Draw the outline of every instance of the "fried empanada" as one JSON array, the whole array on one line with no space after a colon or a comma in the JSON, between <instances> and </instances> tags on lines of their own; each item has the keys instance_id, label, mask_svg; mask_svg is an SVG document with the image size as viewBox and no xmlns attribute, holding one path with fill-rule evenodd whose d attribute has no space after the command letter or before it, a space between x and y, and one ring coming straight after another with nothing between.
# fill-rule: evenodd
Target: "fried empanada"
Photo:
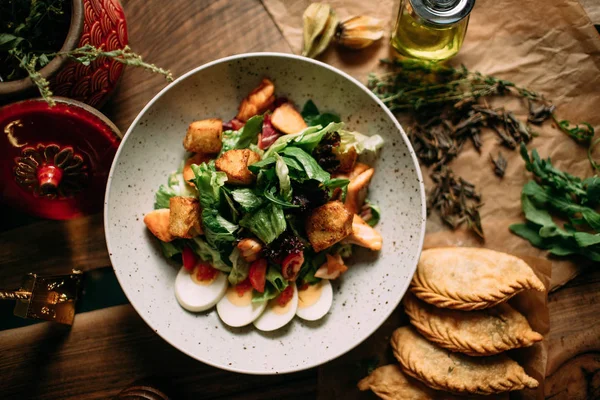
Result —
<instances>
[{"instance_id":1,"label":"fried empanada","mask_svg":"<svg viewBox=\"0 0 600 400\"><path fill-rule=\"evenodd\" d=\"M503 354L487 357L472 357L457 353L452 353L428 341L420 335L411 327L403 327L397 329L392 336L391 342L394 354L400 363L403 372L421 381L433 389L442 390L463 394L481 394L486 395L530 388L535 388L539 385L535 379L527 375L520 365Z\"/></svg>"},{"instance_id":2,"label":"fried empanada","mask_svg":"<svg viewBox=\"0 0 600 400\"><path fill-rule=\"evenodd\" d=\"M466 311L439 308L418 300L413 294L407 293L403 299L404 308L410 319L411 324L427 339L453 352L459 352L473 356L488 356L519 347L527 347L543 339L542 335L532 330L526 318L520 313L505 303L484 310Z\"/></svg>"},{"instance_id":3,"label":"fried empanada","mask_svg":"<svg viewBox=\"0 0 600 400\"><path fill-rule=\"evenodd\" d=\"M362 379L358 384L358 388L362 391L371 390L380 398L386 400L463 400L481 398L480 396L468 396L470 397L458 396L453 394L432 389L428 387L419 381L403 373L399 365L386 365L376 369L368 376ZM485 397L486 400L501 400L508 399L508 394L494 395Z\"/></svg>"},{"instance_id":4,"label":"fried empanada","mask_svg":"<svg viewBox=\"0 0 600 400\"><path fill-rule=\"evenodd\" d=\"M411 284L411 291L422 300L438 307L465 310L483 309L494 306L507 300L521 291L528 289L534 289L538 291L545 291L545 286L537 277L531 268L520 258L504 253L482 248L447 247L430 249L423 251Z\"/></svg>"}]
</instances>

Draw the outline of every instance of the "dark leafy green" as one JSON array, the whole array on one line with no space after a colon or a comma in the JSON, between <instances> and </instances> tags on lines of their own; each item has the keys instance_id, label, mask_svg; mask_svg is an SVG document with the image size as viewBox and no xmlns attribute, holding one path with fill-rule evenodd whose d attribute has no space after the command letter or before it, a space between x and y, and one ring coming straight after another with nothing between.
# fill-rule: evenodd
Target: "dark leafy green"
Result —
<instances>
[{"instance_id":1,"label":"dark leafy green","mask_svg":"<svg viewBox=\"0 0 600 400\"><path fill-rule=\"evenodd\" d=\"M228 277L229 282L233 285L237 285L243 281L248 277L249 271L249 263L241 256L240 251L235 247L229 258L229 259L232 264L232 269Z\"/></svg>"},{"instance_id":2,"label":"dark leafy green","mask_svg":"<svg viewBox=\"0 0 600 400\"><path fill-rule=\"evenodd\" d=\"M305 104L301 112L301 114L308 126L313 126L320 125L324 127L332 123L338 123L341 121L339 116L331 113L320 113L318 108L312 100L308 100Z\"/></svg>"},{"instance_id":3,"label":"dark leafy green","mask_svg":"<svg viewBox=\"0 0 600 400\"><path fill-rule=\"evenodd\" d=\"M254 193L254 191L248 188L244 188L240 189L235 189L230 191L234 201L240 205L245 212L251 212L261 206L264 202L259 196Z\"/></svg>"},{"instance_id":4,"label":"dark leafy green","mask_svg":"<svg viewBox=\"0 0 600 400\"><path fill-rule=\"evenodd\" d=\"M281 292L286 289L289 283L282 275L278 267L274 266L275 265L270 265L267 271L266 280L272 284L275 289L279 292Z\"/></svg>"},{"instance_id":5,"label":"dark leafy green","mask_svg":"<svg viewBox=\"0 0 600 400\"><path fill-rule=\"evenodd\" d=\"M165 257L170 259L182 253L182 246L180 241L164 242L159 240L162 252Z\"/></svg>"},{"instance_id":6,"label":"dark leafy green","mask_svg":"<svg viewBox=\"0 0 600 400\"><path fill-rule=\"evenodd\" d=\"M224 131L222 142L223 144L221 152L222 153L229 150L236 149L246 149L252 144L256 144L258 140L258 134L262 131L263 115L256 115L258 116L251 117L241 129L237 131Z\"/></svg>"},{"instance_id":7,"label":"dark leafy green","mask_svg":"<svg viewBox=\"0 0 600 400\"><path fill-rule=\"evenodd\" d=\"M309 154L305 151L297 147L289 146L282 150L282 154L294 159L300 164L301 164L306 174L309 179L313 179L323 183L330 180L330 174L321 168L314 158Z\"/></svg>"}]
</instances>

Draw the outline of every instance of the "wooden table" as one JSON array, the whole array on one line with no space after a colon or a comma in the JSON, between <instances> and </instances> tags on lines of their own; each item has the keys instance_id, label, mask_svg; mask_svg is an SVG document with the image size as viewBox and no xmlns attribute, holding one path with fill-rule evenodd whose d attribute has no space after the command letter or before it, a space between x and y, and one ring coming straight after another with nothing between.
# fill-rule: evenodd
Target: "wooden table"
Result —
<instances>
[{"instance_id":1,"label":"wooden table","mask_svg":"<svg viewBox=\"0 0 600 400\"><path fill-rule=\"evenodd\" d=\"M174 398L266 399L271 398L299 399L316 398L319 383L317 369L281 376L259 377L236 374L215 369L189 358L167 344L144 323L129 304L78 314L71 330L47 322L0 332L0 398L84 399L109 398L134 381L144 378L169 384ZM290 47L259 0L211 0L132 1L124 1L132 47L149 61L170 68L175 76L211 60L238 53L256 51L291 52ZM64 273L75 267L91 270L110 266L100 214L66 222L42 221L8 210L2 210L0 236L0 287L16 287L25 272ZM551 332L548 339L555 364L549 365L548 394L554 399L582 399L594 390L600 397L600 269L583 275L550 296ZM112 100L103 110L124 133L140 109L165 85L163 78L127 68L117 92ZM17 318L4 313L1 318Z\"/></svg>"}]
</instances>

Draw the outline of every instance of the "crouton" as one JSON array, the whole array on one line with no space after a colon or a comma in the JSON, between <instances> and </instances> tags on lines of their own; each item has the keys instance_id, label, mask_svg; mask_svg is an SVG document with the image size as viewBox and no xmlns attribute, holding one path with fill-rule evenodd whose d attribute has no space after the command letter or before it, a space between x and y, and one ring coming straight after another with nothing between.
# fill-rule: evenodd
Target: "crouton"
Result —
<instances>
[{"instance_id":1,"label":"crouton","mask_svg":"<svg viewBox=\"0 0 600 400\"><path fill-rule=\"evenodd\" d=\"M210 161L211 157L207 155L198 153L193 156L187 159L184 165L183 172L183 177L186 183L191 186L195 186L194 182L189 182L195 178L195 175L191 168L192 163L193 164L199 165L203 163Z\"/></svg>"},{"instance_id":2,"label":"crouton","mask_svg":"<svg viewBox=\"0 0 600 400\"><path fill-rule=\"evenodd\" d=\"M340 241L352 233L352 215L340 201L331 201L313 210L306 223L306 231L310 242L315 252L321 251Z\"/></svg>"},{"instance_id":3,"label":"crouton","mask_svg":"<svg viewBox=\"0 0 600 400\"><path fill-rule=\"evenodd\" d=\"M383 240L381 235L373 228L369 225L358 215L354 215L352 225L352 233L342 241L345 243L353 244L371 249L376 251L381 250Z\"/></svg>"},{"instance_id":4,"label":"crouton","mask_svg":"<svg viewBox=\"0 0 600 400\"><path fill-rule=\"evenodd\" d=\"M191 238L199 235L202 233L200 207L198 199L190 197L175 196L170 199L170 205L169 232L172 236L182 238Z\"/></svg>"},{"instance_id":5,"label":"crouton","mask_svg":"<svg viewBox=\"0 0 600 400\"><path fill-rule=\"evenodd\" d=\"M340 275L348 270L348 268L344 263L342 258L339 254L331 255L326 253L327 261L315 272L314 276L318 278L332 280L338 278Z\"/></svg>"},{"instance_id":6,"label":"crouton","mask_svg":"<svg viewBox=\"0 0 600 400\"><path fill-rule=\"evenodd\" d=\"M143 219L144 223L151 232L155 236L160 240L164 242L168 242L173 241L175 237L169 233L169 229L170 209L157 209L145 215Z\"/></svg>"},{"instance_id":7,"label":"crouton","mask_svg":"<svg viewBox=\"0 0 600 400\"><path fill-rule=\"evenodd\" d=\"M183 143L184 148L188 151L196 153L209 154L220 153L222 146L222 119L207 119L192 122L189 126L185 137Z\"/></svg>"},{"instance_id":8,"label":"crouton","mask_svg":"<svg viewBox=\"0 0 600 400\"><path fill-rule=\"evenodd\" d=\"M374 168L369 168L356 177L352 178L349 184L345 201L346 208L353 214L357 214L361 208L365 201L370 181L374 173Z\"/></svg>"},{"instance_id":9,"label":"crouton","mask_svg":"<svg viewBox=\"0 0 600 400\"><path fill-rule=\"evenodd\" d=\"M269 79L263 79L260 85L251 92L240 104L236 118L244 123L253 116L264 113L275 101L274 90L274 85Z\"/></svg>"},{"instance_id":10,"label":"crouton","mask_svg":"<svg viewBox=\"0 0 600 400\"><path fill-rule=\"evenodd\" d=\"M271 119L273 127L286 134L294 134L299 132L306 128L307 126L301 114L289 103L284 103L274 110Z\"/></svg>"},{"instance_id":11,"label":"crouton","mask_svg":"<svg viewBox=\"0 0 600 400\"><path fill-rule=\"evenodd\" d=\"M254 181L255 177L248 168L248 166L260 160L260 156L254 151L247 149L240 150L236 149L234 150L230 150L222 154L215 162L216 169L227 174L228 179L227 183L239 185L249 185Z\"/></svg>"},{"instance_id":12,"label":"crouton","mask_svg":"<svg viewBox=\"0 0 600 400\"><path fill-rule=\"evenodd\" d=\"M351 146L346 152L340 152L338 146L336 153L335 152L336 157L340 163L336 171L336 172L349 173L354 169L358 154L355 148Z\"/></svg>"}]
</instances>

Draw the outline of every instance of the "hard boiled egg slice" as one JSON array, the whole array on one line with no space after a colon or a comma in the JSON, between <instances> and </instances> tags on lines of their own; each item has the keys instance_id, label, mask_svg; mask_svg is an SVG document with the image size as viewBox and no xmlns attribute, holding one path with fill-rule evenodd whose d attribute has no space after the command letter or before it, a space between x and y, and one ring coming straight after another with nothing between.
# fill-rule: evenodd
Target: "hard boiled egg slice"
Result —
<instances>
[{"instance_id":1,"label":"hard boiled egg slice","mask_svg":"<svg viewBox=\"0 0 600 400\"><path fill-rule=\"evenodd\" d=\"M252 290L247 290L242 297L240 296L234 287L229 287L226 292L226 293L217 304L217 311L220 318L224 323L232 327L241 327L250 324L260 316L265 309L266 305L266 302L252 302Z\"/></svg>"},{"instance_id":2,"label":"hard boiled egg slice","mask_svg":"<svg viewBox=\"0 0 600 400\"><path fill-rule=\"evenodd\" d=\"M175 292L177 300L182 307L193 312L198 312L207 310L214 306L223 296L227 289L228 283L226 275L220 271L216 274L215 278L209 281L199 281L196 276L197 271L196 267L190 274L183 266L179 271L175 281Z\"/></svg>"},{"instance_id":3,"label":"hard boiled egg slice","mask_svg":"<svg viewBox=\"0 0 600 400\"><path fill-rule=\"evenodd\" d=\"M304 320L313 321L317 320L325 316L331 307L332 303L333 293L332 287L330 281L326 279L322 279L320 282L298 291L299 300L296 315Z\"/></svg>"},{"instance_id":4,"label":"hard boiled egg slice","mask_svg":"<svg viewBox=\"0 0 600 400\"><path fill-rule=\"evenodd\" d=\"M298 306L298 291L295 284L291 283L293 290L293 296L284 307L280 306L277 298L270 300L263 314L258 319L254 321L254 326L262 331L274 331L284 326L292 320L296 313Z\"/></svg>"}]
</instances>

